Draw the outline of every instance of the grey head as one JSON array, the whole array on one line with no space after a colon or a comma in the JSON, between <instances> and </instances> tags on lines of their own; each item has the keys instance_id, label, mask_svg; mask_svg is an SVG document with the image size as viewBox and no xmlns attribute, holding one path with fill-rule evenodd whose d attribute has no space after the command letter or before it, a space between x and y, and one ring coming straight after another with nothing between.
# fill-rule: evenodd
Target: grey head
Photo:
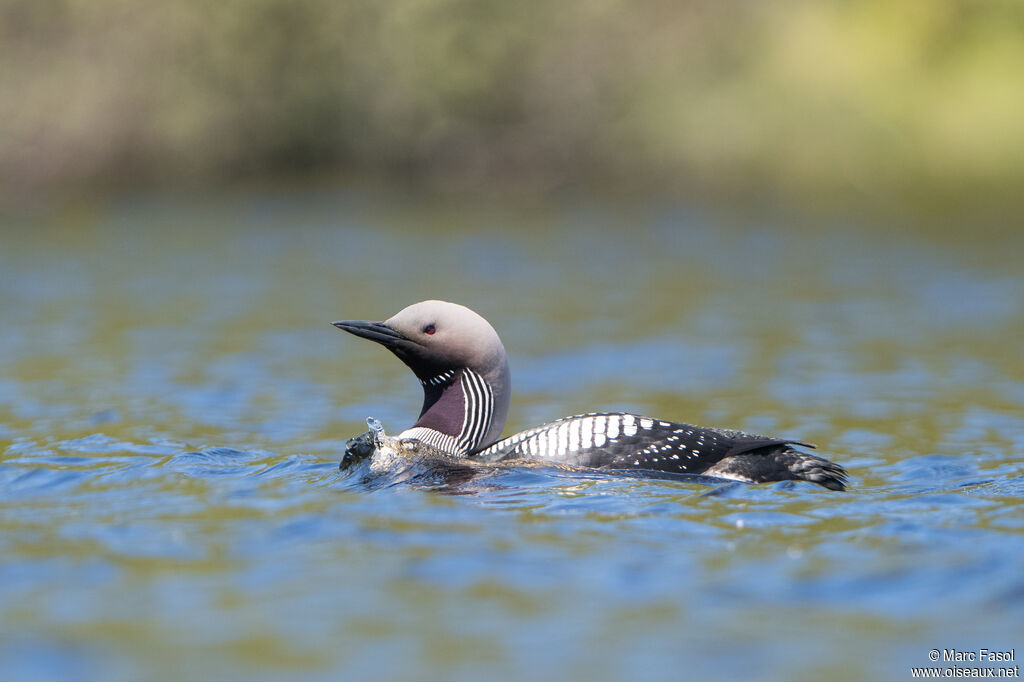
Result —
<instances>
[{"instance_id":1,"label":"grey head","mask_svg":"<svg viewBox=\"0 0 1024 682\"><path fill-rule=\"evenodd\" d=\"M381 344L405 363L415 374L423 386L424 402L418 421L407 433L444 450L458 454L472 454L497 439L503 430L510 400L510 375L505 350L495 330L485 319L465 306L445 301L430 300L411 305L383 322L352 320L333 322L337 328Z\"/></svg>"}]
</instances>

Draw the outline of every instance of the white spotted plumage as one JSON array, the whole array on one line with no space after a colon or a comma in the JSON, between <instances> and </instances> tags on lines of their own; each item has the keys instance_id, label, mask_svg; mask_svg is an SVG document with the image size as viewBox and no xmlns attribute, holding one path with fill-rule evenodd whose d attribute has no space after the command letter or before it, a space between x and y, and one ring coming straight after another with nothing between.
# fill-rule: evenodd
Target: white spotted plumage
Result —
<instances>
[{"instance_id":1,"label":"white spotted plumage","mask_svg":"<svg viewBox=\"0 0 1024 682\"><path fill-rule=\"evenodd\" d=\"M622 433L627 437L635 436L637 432L636 419L631 415L623 415L621 419Z\"/></svg>"},{"instance_id":2,"label":"white spotted plumage","mask_svg":"<svg viewBox=\"0 0 1024 682\"><path fill-rule=\"evenodd\" d=\"M614 416L607 416L607 425L601 429L609 440L613 440L617 438L619 434L619 428L621 419Z\"/></svg>"},{"instance_id":3,"label":"white spotted plumage","mask_svg":"<svg viewBox=\"0 0 1024 682\"><path fill-rule=\"evenodd\" d=\"M566 422L562 422L557 429L558 437L558 441L557 452L566 452L568 448L568 431L569 427Z\"/></svg>"},{"instance_id":4,"label":"white spotted plumage","mask_svg":"<svg viewBox=\"0 0 1024 682\"><path fill-rule=\"evenodd\" d=\"M579 420L573 420L569 422L569 451L577 451L581 449L581 426L583 421L587 419L581 419Z\"/></svg>"},{"instance_id":5,"label":"white spotted plumage","mask_svg":"<svg viewBox=\"0 0 1024 682\"><path fill-rule=\"evenodd\" d=\"M500 453L505 456L518 456L562 460L571 459L574 454L613 447L638 435L645 422L650 423L649 431L661 423L645 418L639 418L634 415L614 413L609 414L589 413L564 418L548 424L521 432L502 440L477 454L483 458ZM653 444L644 449L647 454L658 452L658 444Z\"/></svg>"}]
</instances>

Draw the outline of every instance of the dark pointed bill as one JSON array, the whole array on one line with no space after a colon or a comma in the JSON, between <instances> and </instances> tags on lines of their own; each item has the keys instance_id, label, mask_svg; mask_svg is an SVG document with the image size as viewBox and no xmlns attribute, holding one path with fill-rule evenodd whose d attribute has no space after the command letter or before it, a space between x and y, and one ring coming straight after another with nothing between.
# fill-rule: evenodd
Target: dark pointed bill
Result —
<instances>
[{"instance_id":1,"label":"dark pointed bill","mask_svg":"<svg viewBox=\"0 0 1024 682\"><path fill-rule=\"evenodd\" d=\"M389 347L396 342L409 340L404 335L381 322L352 320L332 322L333 326L360 337L375 341Z\"/></svg>"}]
</instances>

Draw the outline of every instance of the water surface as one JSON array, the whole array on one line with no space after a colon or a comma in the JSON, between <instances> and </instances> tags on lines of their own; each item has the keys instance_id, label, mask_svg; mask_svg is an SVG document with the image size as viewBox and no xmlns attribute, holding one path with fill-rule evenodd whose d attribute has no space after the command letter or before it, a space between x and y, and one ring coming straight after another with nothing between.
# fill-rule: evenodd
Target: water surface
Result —
<instances>
[{"instance_id":1,"label":"water surface","mask_svg":"<svg viewBox=\"0 0 1024 682\"><path fill-rule=\"evenodd\" d=\"M0 678L21 680L276 679L907 679L933 648L1024 649L1024 366L1023 245L1017 237L1002 238L711 214L671 205L617 206L596 201L514 210L410 200L367 193L256 191L216 198L139 196L47 216L6 220L0 262ZM413 420L421 402L415 378L385 350L334 330L334 318L381 319L424 297L460 301L492 321L510 354L515 392L506 433L568 414L608 408L800 438L850 469L851 490L839 495L808 484L715 486L529 470L501 472L445 492L405 485L370 489L337 469L345 437L362 432L368 415L395 432Z\"/></svg>"}]
</instances>

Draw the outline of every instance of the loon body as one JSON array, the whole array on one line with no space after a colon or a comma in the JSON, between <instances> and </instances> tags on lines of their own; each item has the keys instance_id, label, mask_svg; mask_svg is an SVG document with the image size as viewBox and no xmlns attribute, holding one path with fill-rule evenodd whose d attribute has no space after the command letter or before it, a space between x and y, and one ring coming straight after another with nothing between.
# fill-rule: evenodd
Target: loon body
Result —
<instances>
[{"instance_id":1,"label":"loon body","mask_svg":"<svg viewBox=\"0 0 1024 682\"><path fill-rule=\"evenodd\" d=\"M533 459L509 457L494 461L456 455L440 449L418 438L405 436L393 437L387 436L380 422L372 417L366 420L371 431L349 441L346 455L355 461L368 459L370 474L405 474L411 471L415 475L430 474L439 469L448 474L461 474L464 481L476 474L520 467L549 467L566 471L584 472L584 468ZM416 467L423 467L427 471L415 471ZM446 475L445 481L450 480Z\"/></svg>"},{"instance_id":2,"label":"loon body","mask_svg":"<svg viewBox=\"0 0 1024 682\"><path fill-rule=\"evenodd\" d=\"M485 319L464 306L442 301L424 301L408 307L384 322L338 321L333 326L384 345L415 372L424 390L423 408L415 425L399 434L398 439L418 440L450 456L488 463L531 460L569 468L590 468L698 475L752 482L807 480L836 491L845 489L846 471L837 463L797 450L792 446L815 447L807 443L722 429L701 427L620 412L594 413L566 417L499 440L507 416L511 387L507 355L496 332Z\"/></svg>"}]
</instances>

